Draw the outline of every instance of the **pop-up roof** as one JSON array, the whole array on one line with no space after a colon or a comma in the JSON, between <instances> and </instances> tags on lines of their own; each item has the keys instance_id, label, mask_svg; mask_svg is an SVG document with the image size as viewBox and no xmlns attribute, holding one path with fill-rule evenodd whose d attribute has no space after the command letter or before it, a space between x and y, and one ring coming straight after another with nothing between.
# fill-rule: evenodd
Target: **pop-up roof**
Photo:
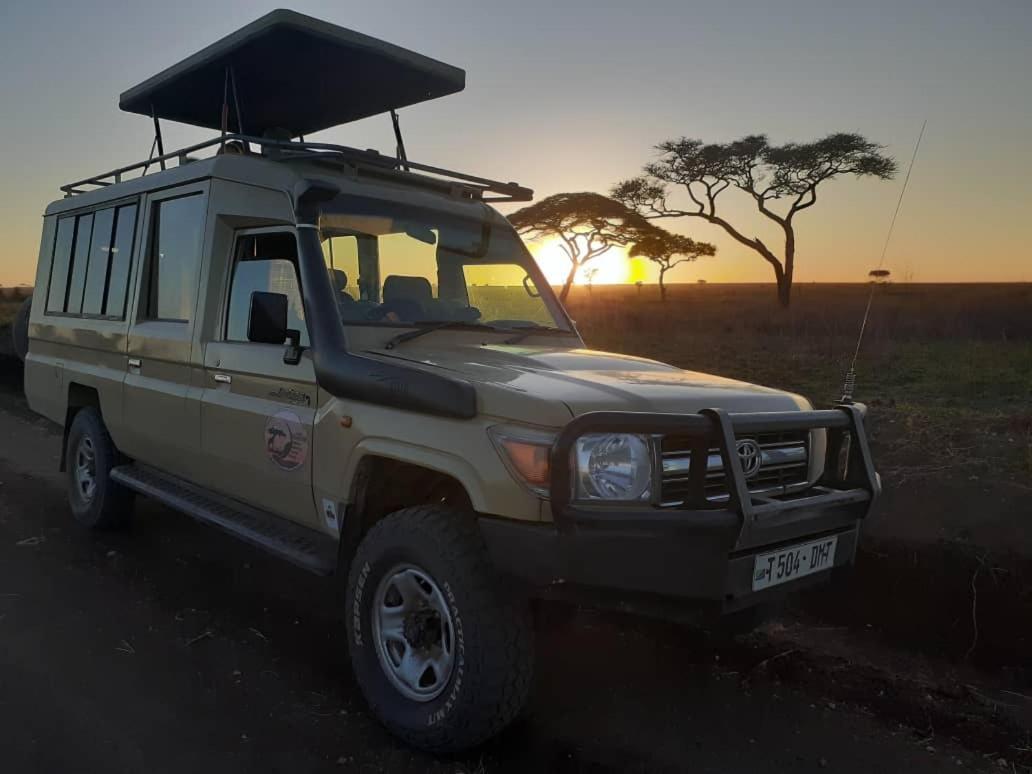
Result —
<instances>
[{"instance_id":1,"label":"pop-up roof","mask_svg":"<svg viewBox=\"0 0 1032 774\"><path fill-rule=\"evenodd\" d=\"M229 129L257 137L271 130L286 130L295 137L461 91L465 83L465 71L397 46L290 10L275 10L122 94L119 103L122 110L217 130L222 128L223 103L228 100ZM231 86L227 96L227 73L231 73L236 101ZM237 101L241 126L237 125Z\"/></svg>"}]
</instances>

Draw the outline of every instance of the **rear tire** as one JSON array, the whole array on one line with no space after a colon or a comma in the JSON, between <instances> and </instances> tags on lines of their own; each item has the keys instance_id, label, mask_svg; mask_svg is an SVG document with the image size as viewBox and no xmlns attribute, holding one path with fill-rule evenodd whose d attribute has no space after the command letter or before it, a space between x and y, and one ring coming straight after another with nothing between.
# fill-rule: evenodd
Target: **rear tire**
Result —
<instances>
[{"instance_id":1,"label":"rear tire","mask_svg":"<svg viewBox=\"0 0 1032 774\"><path fill-rule=\"evenodd\" d=\"M440 506L419 506L395 512L373 526L361 543L351 564L346 594L346 624L351 660L355 676L375 716L393 733L412 746L436 752L453 752L471 748L498 733L518 715L527 700L533 672L533 632L527 603L509 594L496 577L474 519L467 513Z\"/></svg>"},{"instance_id":2,"label":"rear tire","mask_svg":"<svg viewBox=\"0 0 1032 774\"><path fill-rule=\"evenodd\" d=\"M122 527L128 522L133 504L133 493L110 479L111 470L119 463L119 454L112 441L98 410L87 406L76 413L69 431L66 446L66 461L69 502L74 518L81 524L91 529L104 530Z\"/></svg>"},{"instance_id":3,"label":"rear tire","mask_svg":"<svg viewBox=\"0 0 1032 774\"><path fill-rule=\"evenodd\" d=\"M28 332L29 320L31 309L32 298L30 295L21 305L15 317L11 330L14 351L18 358L24 363L28 352L29 341Z\"/></svg>"}]
</instances>

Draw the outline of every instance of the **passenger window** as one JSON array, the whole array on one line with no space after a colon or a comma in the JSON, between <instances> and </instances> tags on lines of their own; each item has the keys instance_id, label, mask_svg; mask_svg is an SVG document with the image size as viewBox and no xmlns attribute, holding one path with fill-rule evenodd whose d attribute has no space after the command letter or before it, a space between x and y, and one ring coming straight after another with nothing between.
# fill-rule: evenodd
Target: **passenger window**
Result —
<instances>
[{"instance_id":1,"label":"passenger window","mask_svg":"<svg viewBox=\"0 0 1032 774\"><path fill-rule=\"evenodd\" d=\"M80 314L81 312L88 256L92 235L92 230L94 215L90 214L77 217L76 229L69 283L68 296L65 311L70 314Z\"/></svg>"},{"instance_id":2,"label":"passenger window","mask_svg":"<svg viewBox=\"0 0 1032 774\"><path fill-rule=\"evenodd\" d=\"M247 328L252 292L259 291L281 293L287 296L288 304L287 327L300 331L301 346L310 346L296 265L296 239L292 233L275 233L247 236L240 240L231 285L227 320L226 339L230 341L247 341Z\"/></svg>"},{"instance_id":3,"label":"passenger window","mask_svg":"<svg viewBox=\"0 0 1032 774\"><path fill-rule=\"evenodd\" d=\"M137 206L132 204L115 208L111 207L82 215L61 218L58 222L46 308L46 312L124 318Z\"/></svg>"},{"instance_id":4,"label":"passenger window","mask_svg":"<svg viewBox=\"0 0 1032 774\"><path fill-rule=\"evenodd\" d=\"M125 314L126 301L134 238L137 212L137 206L133 204L117 208L110 254L109 278L103 313L107 316L123 318Z\"/></svg>"},{"instance_id":5,"label":"passenger window","mask_svg":"<svg viewBox=\"0 0 1032 774\"><path fill-rule=\"evenodd\" d=\"M114 218L114 209L111 208L95 212L92 237L89 249L82 309L83 315L100 315L103 311L104 292L107 281L110 245Z\"/></svg>"},{"instance_id":6,"label":"passenger window","mask_svg":"<svg viewBox=\"0 0 1032 774\"><path fill-rule=\"evenodd\" d=\"M51 275L47 298L46 311L60 313L64 311L67 296L68 282L68 273L75 230L75 217L66 217L58 220L52 263Z\"/></svg>"},{"instance_id":7,"label":"passenger window","mask_svg":"<svg viewBox=\"0 0 1032 774\"><path fill-rule=\"evenodd\" d=\"M205 198L201 193L158 202L155 206L153 216L148 291L147 317L159 320L189 322L195 299L203 239L205 212Z\"/></svg>"}]
</instances>

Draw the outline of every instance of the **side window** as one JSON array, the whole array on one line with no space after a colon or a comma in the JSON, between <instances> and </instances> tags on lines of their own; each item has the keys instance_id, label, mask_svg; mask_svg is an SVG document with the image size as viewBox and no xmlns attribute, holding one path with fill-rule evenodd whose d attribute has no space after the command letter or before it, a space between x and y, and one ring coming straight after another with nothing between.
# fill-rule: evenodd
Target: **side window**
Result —
<instances>
[{"instance_id":1,"label":"side window","mask_svg":"<svg viewBox=\"0 0 1032 774\"><path fill-rule=\"evenodd\" d=\"M238 243L230 290L225 339L231 341L247 341L247 327L250 308L251 294L256 291L282 293L288 297L288 328L299 329L302 346L309 346L309 341L296 265L296 239L292 233L271 233L245 236Z\"/></svg>"},{"instance_id":2,"label":"side window","mask_svg":"<svg viewBox=\"0 0 1032 774\"><path fill-rule=\"evenodd\" d=\"M70 314L80 314L81 310L89 250L92 236L92 230L94 214L78 216L77 221L70 276L67 301L65 311Z\"/></svg>"},{"instance_id":3,"label":"side window","mask_svg":"<svg viewBox=\"0 0 1032 774\"><path fill-rule=\"evenodd\" d=\"M115 209L111 208L96 212L94 217L92 237L89 248L84 291L81 310L84 315L100 315L103 311L104 292L106 283L113 222Z\"/></svg>"},{"instance_id":4,"label":"side window","mask_svg":"<svg viewBox=\"0 0 1032 774\"><path fill-rule=\"evenodd\" d=\"M148 299L145 316L152 319L183 322L189 321L195 300L203 239L206 200L203 194L192 195L156 202L152 217L150 258L148 284Z\"/></svg>"},{"instance_id":5,"label":"side window","mask_svg":"<svg viewBox=\"0 0 1032 774\"><path fill-rule=\"evenodd\" d=\"M65 217L58 220L52 263L51 275L46 306L46 312L53 312L60 313L64 311L67 298L68 282L68 273L75 232L75 217Z\"/></svg>"},{"instance_id":6,"label":"side window","mask_svg":"<svg viewBox=\"0 0 1032 774\"><path fill-rule=\"evenodd\" d=\"M137 206L132 204L103 209L92 213L61 218L58 222L46 308L47 313L124 318L126 290L131 261Z\"/></svg>"},{"instance_id":7,"label":"side window","mask_svg":"<svg viewBox=\"0 0 1032 774\"><path fill-rule=\"evenodd\" d=\"M137 206L133 204L117 208L110 252L109 279L107 287L103 313L108 316L123 318L125 314L128 284L131 264L137 214Z\"/></svg>"}]
</instances>

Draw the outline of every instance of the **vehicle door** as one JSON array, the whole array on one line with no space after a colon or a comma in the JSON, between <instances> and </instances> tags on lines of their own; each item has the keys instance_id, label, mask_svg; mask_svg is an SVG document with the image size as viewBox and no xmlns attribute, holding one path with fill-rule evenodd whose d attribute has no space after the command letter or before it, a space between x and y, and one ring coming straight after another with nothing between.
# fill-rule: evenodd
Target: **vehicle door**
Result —
<instances>
[{"instance_id":1,"label":"vehicle door","mask_svg":"<svg viewBox=\"0 0 1032 774\"><path fill-rule=\"evenodd\" d=\"M317 524L312 489L312 436L317 403L316 380L305 323L297 263L297 242L293 230L270 228L237 231L234 241L233 256L224 289L224 316L214 340L205 344L203 397L201 403L201 443L208 485L220 493L313 527ZM284 294L288 301L288 327L299 332L303 355L297 364L285 363L285 345L248 341L248 324L252 294L256 291Z\"/></svg>"},{"instance_id":2,"label":"vehicle door","mask_svg":"<svg viewBox=\"0 0 1032 774\"><path fill-rule=\"evenodd\" d=\"M198 391L192 387L193 372L199 365L199 353L194 351L193 336L197 315L198 288L204 265L208 185L207 181L151 193L144 198L143 245L127 349L127 370L123 390L124 417L121 449L137 461L194 481L199 469L198 454L200 450Z\"/></svg>"}]
</instances>

